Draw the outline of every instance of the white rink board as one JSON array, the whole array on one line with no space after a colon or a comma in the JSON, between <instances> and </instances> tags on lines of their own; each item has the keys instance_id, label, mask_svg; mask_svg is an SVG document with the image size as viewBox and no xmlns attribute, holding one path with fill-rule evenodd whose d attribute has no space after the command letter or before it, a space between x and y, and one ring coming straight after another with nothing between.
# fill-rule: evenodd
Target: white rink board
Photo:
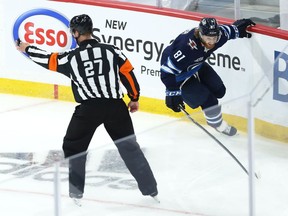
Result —
<instances>
[{"instance_id":1,"label":"white rink board","mask_svg":"<svg viewBox=\"0 0 288 216\"><path fill-rule=\"evenodd\" d=\"M1 44L0 55L1 59L0 66L0 77L5 78L63 85L70 86L70 81L62 75L48 71L29 61L14 48L13 28L17 19L33 10L41 9L50 10L65 17L69 20L75 15L85 13L90 15L97 30L93 33L103 42L113 43L122 49L135 67L135 73L140 83L142 96L160 99L164 99L165 88L160 80L159 73L160 64L159 59L164 47L168 45L170 41L183 31L198 26L198 21L168 16L128 10L80 4L53 2L41 0L25 0L25 4L20 0L1 1L0 28L0 39L6 43ZM252 40L245 39L231 40L215 53L216 59L210 61L223 80L227 88L227 93L220 103L224 103L249 93L261 79L261 84L256 89L256 93L252 95L255 101L268 89L257 108L256 118L284 126L288 126L287 104L288 100L288 70L286 58L287 41L259 34L253 33ZM35 25L29 29L31 38L35 41L42 38L35 36L36 29L44 30L40 35L44 36L44 45L37 44L35 45L54 51L60 48L55 45L47 45L48 39L45 34L51 29L56 32L67 31L68 42L66 48L72 43L67 28L60 24L58 18L37 15L24 18L18 30L20 38L25 36L24 24L31 22ZM247 117L247 113L243 112L243 108L246 104L239 106L227 106L223 112L230 114ZM279 64L279 67L274 67L275 53L284 51L285 53ZM229 66L234 58L238 58L241 64L236 67ZM270 87L275 80L279 80L277 88ZM227 56L224 62L219 56ZM16 8L15 5L22 5Z\"/></svg>"}]
</instances>

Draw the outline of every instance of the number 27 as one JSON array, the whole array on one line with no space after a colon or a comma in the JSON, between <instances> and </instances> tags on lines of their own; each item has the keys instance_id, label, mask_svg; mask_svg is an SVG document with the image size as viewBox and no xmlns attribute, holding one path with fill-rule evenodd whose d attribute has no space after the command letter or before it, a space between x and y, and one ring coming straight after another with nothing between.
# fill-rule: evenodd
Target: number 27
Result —
<instances>
[{"instance_id":1,"label":"number 27","mask_svg":"<svg viewBox=\"0 0 288 216\"><path fill-rule=\"evenodd\" d=\"M86 77L93 76L94 74L94 64L98 64L99 65L98 72L99 70L99 75L102 75L103 74L102 67L102 60L100 59L96 59L93 61L88 61L84 63Z\"/></svg>"}]
</instances>

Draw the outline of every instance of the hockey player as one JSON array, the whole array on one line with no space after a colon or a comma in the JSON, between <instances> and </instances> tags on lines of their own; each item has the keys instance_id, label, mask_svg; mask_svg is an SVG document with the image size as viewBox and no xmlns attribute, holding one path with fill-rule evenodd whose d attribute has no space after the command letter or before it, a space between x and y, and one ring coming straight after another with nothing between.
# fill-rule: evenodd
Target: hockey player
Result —
<instances>
[{"instance_id":1,"label":"hockey player","mask_svg":"<svg viewBox=\"0 0 288 216\"><path fill-rule=\"evenodd\" d=\"M92 32L93 26L91 18L88 15L84 14L73 17L70 22L70 31L79 46L74 49L59 53L50 53L24 42L18 43L17 49L28 54L29 57L36 63L47 69L59 72L70 78L74 97L79 104L75 109L65 135L63 143L64 156L69 159L69 195L78 204L84 193L85 177L86 152L93 135L98 126L103 124L106 130L117 147L119 152L127 167L136 180L139 188L143 195L150 195L156 199L158 193L157 188L157 184L149 164L138 143L137 143L131 118L128 109L132 113L138 111L139 107L138 101L140 88L133 71L133 67L130 62L122 52L116 46L100 43L92 38ZM120 80L127 90L130 101L127 107L123 99L123 94L120 84Z\"/></svg>"},{"instance_id":2,"label":"hockey player","mask_svg":"<svg viewBox=\"0 0 288 216\"><path fill-rule=\"evenodd\" d=\"M232 25L218 25L216 18L203 18L200 22L198 27L186 31L178 36L170 45L166 47L162 54L161 61L161 79L166 87L166 96L165 100L166 106L176 112L181 112L180 105L185 108L184 102L189 106L194 109L200 106L203 111L207 123L218 131L226 135L232 136L238 132L236 128L226 123L222 118L221 106L218 103L218 99L225 96L226 88L221 79L211 66L205 61L213 52L225 44L228 40L245 37L249 38L253 35L246 31L247 27L255 25L255 23L249 19L243 19L235 21Z\"/></svg>"}]
</instances>

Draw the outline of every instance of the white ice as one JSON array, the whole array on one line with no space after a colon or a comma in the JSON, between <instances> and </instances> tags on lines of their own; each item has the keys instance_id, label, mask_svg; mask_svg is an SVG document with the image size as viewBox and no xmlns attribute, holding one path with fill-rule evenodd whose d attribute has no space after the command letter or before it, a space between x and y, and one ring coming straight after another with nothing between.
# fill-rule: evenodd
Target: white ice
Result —
<instances>
[{"instance_id":1,"label":"white ice","mask_svg":"<svg viewBox=\"0 0 288 216\"><path fill-rule=\"evenodd\" d=\"M68 196L67 167L65 163L60 163L60 193L59 202L55 203L54 188L54 174L56 169L55 162L62 158L62 140L76 103L11 95L0 94L0 131L1 135L0 156L0 214L4 216L50 216L54 215L73 216L99 215L104 216L156 216L160 215L227 216L244 216L249 215L249 193L248 176L234 160L213 140L184 116L182 119L147 113L140 111L132 115L137 138L153 170L158 183L160 203L155 202L152 198L142 196L133 179L124 166L113 143L102 127L98 128L90 145L87 166L87 177L82 207L75 206ZM255 216L288 216L288 143L282 143L255 136L255 170L261 177L255 180ZM226 137L205 126L219 140L235 155L248 170L248 143L247 134L243 132L234 137ZM58 204L59 210L54 210Z\"/></svg>"}]
</instances>

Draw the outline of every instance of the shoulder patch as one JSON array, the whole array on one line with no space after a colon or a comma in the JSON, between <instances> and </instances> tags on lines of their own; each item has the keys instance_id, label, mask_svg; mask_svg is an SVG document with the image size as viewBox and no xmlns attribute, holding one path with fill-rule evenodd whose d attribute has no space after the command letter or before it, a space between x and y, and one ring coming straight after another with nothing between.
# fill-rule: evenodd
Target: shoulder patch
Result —
<instances>
[{"instance_id":1,"label":"shoulder patch","mask_svg":"<svg viewBox=\"0 0 288 216\"><path fill-rule=\"evenodd\" d=\"M192 48L190 49L194 49L198 50L196 42L193 40L189 39L188 45Z\"/></svg>"}]
</instances>

